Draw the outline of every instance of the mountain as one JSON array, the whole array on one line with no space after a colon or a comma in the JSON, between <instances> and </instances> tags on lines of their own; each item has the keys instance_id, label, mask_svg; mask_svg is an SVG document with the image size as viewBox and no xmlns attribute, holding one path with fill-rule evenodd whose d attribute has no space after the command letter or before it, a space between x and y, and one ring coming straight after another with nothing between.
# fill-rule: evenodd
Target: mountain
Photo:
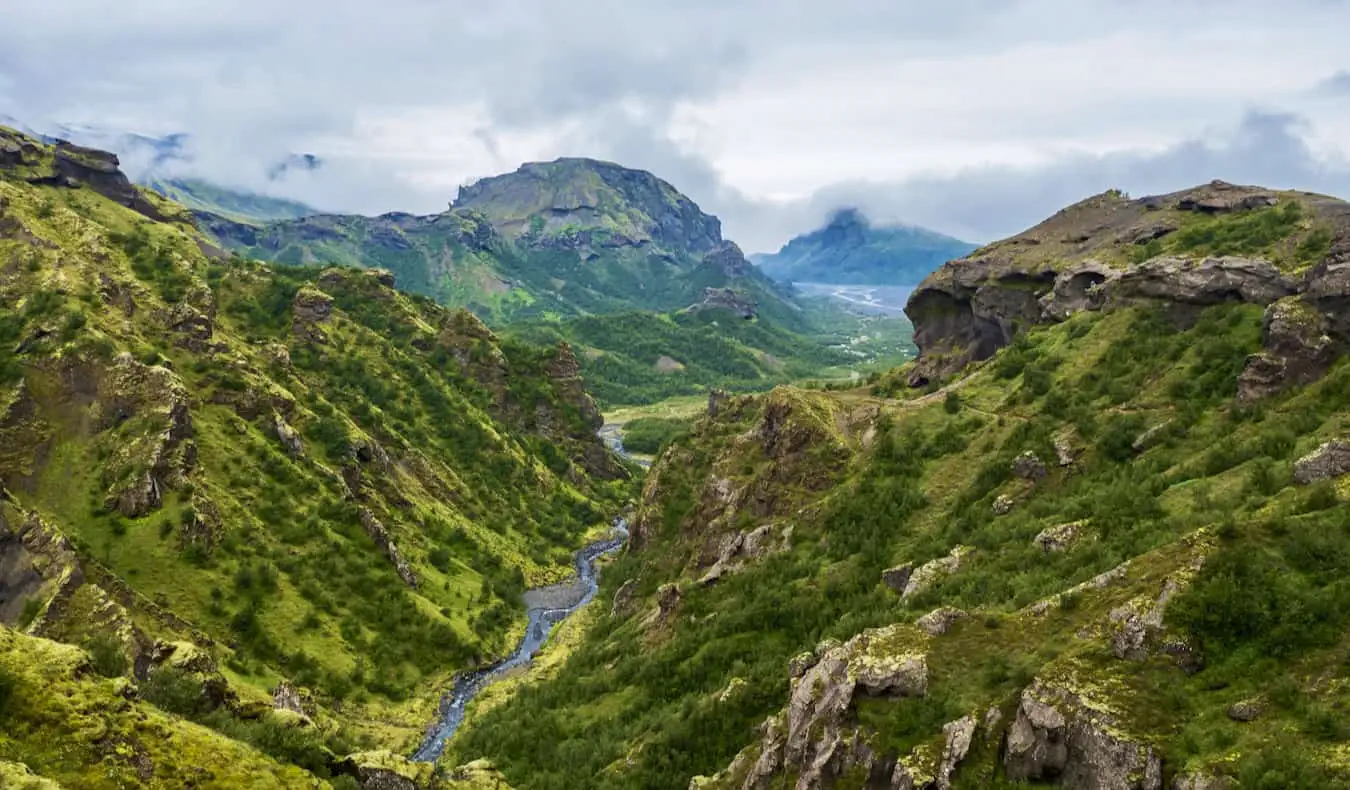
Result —
<instances>
[{"instance_id":1,"label":"mountain","mask_svg":"<svg viewBox=\"0 0 1350 790\"><path fill-rule=\"evenodd\" d=\"M873 226L858 209L846 208L836 212L824 227L793 239L777 253L752 256L752 260L769 276L781 282L802 282L853 285L915 285L948 260L963 257L977 246L922 228L903 226Z\"/></svg>"},{"instance_id":2,"label":"mountain","mask_svg":"<svg viewBox=\"0 0 1350 790\"><path fill-rule=\"evenodd\" d=\"M294 219L319 214L317 210L300 202L243 191L225 188L204 180L192 178L165 178L151 177L143 180L142 184L196 212L219 216L238 223L260 225L274 221Z\"/></svg>"},{"instance_id":3,"label":"mountain","mask_svg":"<svg viewBox=\"0 0 1350 790\"><path fill-rule=\"evenodd\" d=\"M260 228L210 216L200 217L203 227L228 248L250 256L291 264L333 263L388 268L404 287L498 321L620 312L636 309L674 311L704 302L712 289L730 288L761 315L789 329L803 326L799 310L778 287L752 267L736 245L722 238L720 223L667 183L648 173L588 159L561 159L553 162L525 164L517 171L464 187L449 211L427 217L396 213L373 217L322 215L275 223Z\"/></svg>"},{"instance_id":4,"label":"mountain","mask_svg":"<svg viewBox=\"0 0 1350 790\"><path fill-rule=\"evenodd\" d=\"M452 759L488 758L520 788L957 788L1035 786L1078 788L1350 787L1345 711L1350 705L1350 363L1350 204L1323 196L1218 183L1140 200L1111 192L1071 206L1035 228L943 266L920 285L909 306L923 356L869 386L838 393L780 387L763 396L710 397L707 410L669 444L646 476L628 553L607 569L591 624L537 680L471 715L451 748Z\"/></svg>"},{"instance_id":5,"label":"mountain","mask_svg":"<svg viewBox=\"0 0 1350 790\"><path fill-rule=\"evenodd\" d=\"M633 488L631 476L595 436L602 421L566 344L539 348L496 335L471 314L400 292L388 271L273 266L228 255L197 230L187 209L127 180L113 154L0 131L0 429L0 741L0 785L48 787L29 772L69 787L312 787L397 786L399 775L430 781L432 765L413 766L388 753L411 753L451 676L508 652L527 622L520 591L567 576L586 533L605 529Z\"/></svg>"}]
</instances>

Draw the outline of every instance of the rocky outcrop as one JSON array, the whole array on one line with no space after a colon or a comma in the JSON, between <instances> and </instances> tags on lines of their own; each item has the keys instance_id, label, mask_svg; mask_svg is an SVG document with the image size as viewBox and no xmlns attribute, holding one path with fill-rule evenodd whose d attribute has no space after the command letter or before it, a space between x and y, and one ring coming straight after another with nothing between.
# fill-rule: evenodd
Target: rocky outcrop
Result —
<instances>
[{"instance_id":1,"label":"rocky outcrop","mask_svg":"<svg viewBox=\"0 0 1350 790\"><path fill-rule=\"evenodd\" d=\"M54 146L54 173L45 181L65 187L77 188L83 185L102 195L155 221L166 221L170 218L121 172L118 156L107 152L83 147L62 141Z\"/></svg>"},{"instance_id":2,"label":"rocky outcrop","mask_svg":"<svg viewBox=\"0 0 1350 790\"><path fill-rule=\"evenodd\" d=\"M914 625L929 635L934 637L946 634L954 624L970 616L964 611L953 607L940 607L917 619Z\"/></svg>"},{"instance_id":3,"label":"rocky outcrop","mask_svg":"<svg viewBox=\"0 0 1350 790\"><path fill-rule=\"evenodd\" d=\"M1328 335L1329 323L1326 316L1299 297L1291 297L1274 302L1267 310L1263 322L1264 350L1250 357L1238 381L1238 401L1249 403L1271 396L1289 387L1308 384L1322 377L1334 361L1337 351L1336 342Z\"/></svg>"},{"instance_id":4,"label":"rocky outcrop","mask_svg":"<svg viewBox=\"0 0 1350 790\"><path fill-rule=\"evenodd\" d=\"M736 766L745 772L744 790L772 788L775 776L796 771L799 790L817 790L831 786L836 777L852 769L881 780L891 774L893 761L873 751L852 724L852 707L857 696L923 697L928 691L928 670L923 648L925 636L908 626L892 626L862 633L845 644L821 645L811 660L803 660L800 676L793 681L788 707L763 725L758 755L752 766ZM954 745L961 745L960 731L953 734Z\"/></svg>"},{"instance_id":5,"label":"rocky outcrop","mask_svg":"<svg viewBox=\"0 0 1350 790\"><path fill-rule=\"evenodd\" d=\"M309 715L304 703L304 698L299 690L288 681L282 680L273 691L273 710L286 711L305 716Z\"/></svg>"},{"instance_id":6,"label":"rocky outcrop","mask_svg":"<svg viewBox=\"0 0 1350 790\"><path fill-rule=\"evenodd\" d=\"M1148 261L1123 273L1108 291L1109 299L1122 302L1144 299L1196 305L1209 305L1232 301L1266 305L1295 293L1297 284L1286 277L1269 261L1235 257L1207 258L1200 260L1177 257L1163 257Z\"/></svg>"},{"instance_id":7,"label":"rocky outcrop","mask_svg":"<svg viewBox=\"0 0 1350 790\"><path fill-rule=\"evenodd\" d=\"M1016 506L1016 500L1009 495L1003 494L997 496L991 506L992 513L997 516L1008 515Z\"/></svg>"},{"instance_id":8,"label":"rocky outcrop","mask_svg":"<svg viewBox=\"0 0 1350 790\"><path fill-rule=\"evenodd\" d=\"M278 439L286 449L289 455L294 458L304 457L304 448L303 441L298 431L291 427L280 413L274 415L273 427Z\"/></svg>"},{"instance_id":9,"label":"rocky outcrop","mask_svg":"<svg viewBox=\"0 0 1350 790\"><path fill-rule=\"evenodd\" d=\"M1066 551L1076 541L1085 525L1082 521L1067 523L1047 528L1038 534L1033 540L1033 544L1047 554Z\"/></svg>"},{"instance_id":10,"label":"rocky outcrop","mask_svg":"<svg viewBox=\"0 0 1350 790\"><path fill-rule=\"evenodd\" d=\"M433 786L435 770L434 763L415 763L388 751L374 751L349 755L338 762L336 768L338 773L354 777L363 790L426 790Z\"/></svg>"},{"instance_id":11,"label":"rocky outcrop","mask_svg":"<svg viewBox=\"0 0 1350 790\"><path fill-rule=\"evenodd\" d=\"M787 550L790 546L791 526L784 528L778 541L774 541L773 526L767 524L747 532L736 532L723 536L717 550L717 558L712 566L699 581L703 584L713 584L725 575L739 570L747 564L770 554Z\"/></svg>"},{"instance_id":12,"label":"rocky outcrop","mask_svg":"<svg viewBox=\"0 0 1350 790\"><path fill-rule=\"evenodd\" d=\"M165 489L180 487L195 464L195 446L191 441L193 430L185 387L177 375L162 367L143 365L124 353L118 357L113 366L97 378L97 397L89 411L101 435L99 440L115 447L102 472L106 487L105 506L129 518L140 517L160 507Z\"/></svg>"},{"instance_id":13,"label":"rocky outcrop","mask_svg":"<svg viewBox=\"0 0 1350 790\"><path fill-rule=\"evenodd\" d=\"M1081 311L1102 309L1106 301L1107 286L1119 279L1121 274L1119 270L1094 260L1089 260L1058 274L1049 293L1040 298L1040 307L1044 316L1057 321L1067 320L1073 314Z\"/></svg>"},{"instance_id":14,"label":"rocky outcrop","mask_svg":"<svg viewBox=\"0 0 1350 790\"><path fill-rule=\"evenodd\" d=\"M369 509L364 507L359 509L359 516L362 527L374 542L379 550L388 558L395 568L401 580L410 587L416 589L418 585L416 576L408 562L404 559L386 528Z\"/></svg>"},{"instance_id":15,"label":"rocky outcrop","mask_svg":"<svg viewBox=\"0 0 1350 790\"><path fill-rule=\"evenodd\" d=\"M629 579L622 584L613 597L610 616L614 618L622 618L628 616L632 611L637 588L637 579Z\"/></svg>"},{"instance_id":16,"label":"rocky outcrop","mask_svg":"<svg viewBox=\"0 0 1350 790\"><path fill-rule=\"evenodd\" d=\"M688 309L693 312L709 310L727 310L740 319L747 320L756 318L758 314L757 305L746 296L730 288L710 288L705 289L702 300Z\"/></svg>"},{"instance_id":17,"label":"rocky outcrop","mask_svg":"<svg viewBox=\"0 0 1350 790\"><path fill-rule=\"evenodd\" d=\"M1118 722L1099 705L1067 689L1039 681L1022 693L1016 717L1005 737L1003 764L1007 778L1013 781L1057 782L1065 787L1134 790L1163 790L1161 759L1152 746L1132 738L1121 730Z\"/></svg>"},{"instance_id":18,"label":"rocky outcrop","mask_svg":"<svg viewBox=\"0 0 1350 790\"><path fill-rule=\"evenodd\" d=\"M965 546L957 546L946 556L929 561L914 571L901 594L902 599L907 599L925 592L942 579L958 571L964 558L973 550Z\"/></svg>"},{"instance_id":19,"label":"rocky outcrop","mask_svg":"<svg viewBox=\"0 0 1350 790\"><path fill-rule=\"evenodd\" d=\"M1350 473L1350 442L1337 440L1324 443L1311 453L1299 459L1294 465L1293 480L1300 485L1308 485L1325 480L1336 478Z\"/></svg>"},{"instance_id":20,"label":"rocky outcrop","mask_svg":"<svg viewBox=\"0 0 1350 790\"><path fill-rule=\"evenodd\" d=\"M304 286L298 290L292 301L292 334L299 340L303 342L323 343L327 341L327 335L319 325L328 322L331 318L334 301L331 296L310 286Z\"/></svg>"},{"instance_id":21,"label":"rocky outcrop","mask_svg":"<svg viewBox=\"0 0 1350 790\"><path fill-rule=\"evenodd\" d=\"M1132 441L1132 450L1136 453L1143 453L1160 444L1167 436L1175 421L1171 418L1152 426L1144 431Z\"/></svg>"},{"instance_id":22,"label":"rocky outcrop","mask_svg":"<svg viewBox=\"0 0 1350 790\"><path fill-rule=\"evenodd\" d=\"M1038 481L1045 478L1048 474L1046 466L1033 451L1028 450L1019 455L1012 463L1012 472L1017 477L1029 481Z\"/></svg>"},{"instance_id":23,"label":"rocky outcrop","mask_svg":"<svg viewBox=\"0 0 1350 790\"><path fill-rule=\"evenodd\" d=\"M1228 708L1225 714L1234 721L1247 723L1257 720L1264 712L1267 704L1262 700L1257 698L1239 701Z\"/></svg>"},{"instance_id":24,"label":"rocky outcrop","mask_svg":"<svg viewBox=\"0 0 1350 790\"><path fill-rule=\"evenodd\" d=\"M683 599L683 593L678 584L669 583L659 586L657 594L657 607L649 613L643 622L643 627L647 629L659 629L665 627L677 614Z\"/></svg>"},{"instance_id":25,"label":"rocky outcrop","mask_svg":"<svg viewBox=\"0 0 1350 790\"><path fill-rule=\"evenodd\" d=\"M903 593L907 586L915 568L911 562L884 570L881 577L882 582L888 587L898 593Z\"/></svg>"}]
</instances>

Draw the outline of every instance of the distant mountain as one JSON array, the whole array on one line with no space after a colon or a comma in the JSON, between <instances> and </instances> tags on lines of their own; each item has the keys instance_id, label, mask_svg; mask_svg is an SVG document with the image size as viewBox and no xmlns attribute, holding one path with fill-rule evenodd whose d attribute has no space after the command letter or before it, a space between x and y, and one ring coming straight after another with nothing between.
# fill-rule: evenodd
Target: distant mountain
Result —
<instances>
[{"instance_id":1,"label":"distant mountain","mask_svg":"<svg viewBox=\"0 0 1350 790\"><path fill-rule=\"evenodd\" d=\"M857 285L915 285L948 260L964 257L978 246L922 228L903 226L873 226L861 212L850 207L835 213L826 226L810 233L794 238L777 253L752 256L752 260L770 277L783 282L810 282Z\"/></svg>"},{"instance_id":2,"label":"distant mountain","mask_svg":"<svg viewBox=\"0 0 1350 790\"><path fill-rule=\"evenodd\" d=\"M498 321L590 315L639 310L672 311L700 305L728 307L729 311L762 316L785 328L801 328L804 319L785 291L748 262L738 246L722 238L720 222L664 181L649 173L591 159L560 159L552 162L527 164L512 173L485 179L462 189L449 211L425 217L396 212L380 216L320 215L269 224L261 228L226 217L199 214L199 223L225 246L251 256L290 264L331 263L386 268L395 273L401 286Z\"/></svg>"},{"instance_id":3,"label":"distant mountain","mask_svg":"<svg viewBox=\"0 0 1350 790\"><path fill-rule=\"evenodd\" d=\"M180 179L150 177L142 183L164 196L172 199L195 211L213 214L241 223L260 224L280 220L295 219L320 213L316 209L297 201L267 196L246 191L229 189L204 180L189 178Z\"/></svg>"}]
</instances>

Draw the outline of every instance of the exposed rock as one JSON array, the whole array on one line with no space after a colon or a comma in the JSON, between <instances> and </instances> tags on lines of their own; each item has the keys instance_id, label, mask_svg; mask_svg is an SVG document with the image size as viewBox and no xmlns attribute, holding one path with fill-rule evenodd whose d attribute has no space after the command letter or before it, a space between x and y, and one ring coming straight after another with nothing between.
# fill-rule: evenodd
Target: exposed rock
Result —
<instances>
[{"instance_id":1,"label":"exposed rock","mask_svg":"<svg viewBox=\"0 0 1350 790\"><path fill-rule=\"evenodd\" d=\"M273 692L273 706L275 710L283 710L307 716L299 690L287 681L282 680Z\"/></svg>"},{"instance_id":2,"label":"exposed rock","mask_svg":"<svg viewBox=\"0 0 1350 790\"><path fill-rule=\"evenodd\" d=\"M145 428L119 447L103 467L103 479L107 487L105 506L129 518L141 517L160 507L164 490L180 486L195 463L195 447L190 441L193 431L186 391L181 380L167 368L146 366L123 353L105 374L97 377L97 399L89 410L99 433L107 432L131 420L139 420ZM83 385L71 382L77 388Z\"/></svg>"},{"instance_id":3,"label":"exposed rock","mask_svg":"<svg viewBox=\"0 0 1350 790\"><path fill-rule=\"evenodd\" d=\"M1111 298L1123 300L1150 299L1198 305L1209 305L1232 301L1266 305L1293 294L1297 287L1267 260L1234 257L1206 258L1200 261L1178 257L1159 257L1131 269L1123 274L1110 290Z\"/></svg>"},{"instance_id":4,"label":"exposed rock","mask_svg":"<svg viewBox=\"0 0 1350 790\"><path fill-rule=\"evenodd\" d=\"M702 301L690 307L691 311L723 309L732 312L736 317L746 320L754 319L757 315L757 305L742 294L730 288L710 288L705 289Z\"/></svg>"},{"instance_id":5,"label":"exposed rock","mask_svg":"<svg viewBox=\"0 0 1350 790\"><path fill-rule=\"evenodd\" d=\"M637 579L630 579L619 586L619 589L614 592L614 601L609 608L609 616L614 618L627 617L633 610L633 596L637 595Z\"/></svg>"},{"instance_id":6,"label":"exposed rock","mask_svg":"<svg viewBox=\"0 0 1350 790\"><path fill-rule=\"evenodd\" d=\"M1342 343L1350 343L1350 235L1343 235L1334 241L1330 255L1310 271L1305 278L1303 298L1311 306L1322 313L1327 321L1327 331Z\"/></svg>"},{"instance_id":7,"label":"exposed rock","mask_svg":"<svg viewBox=\"0 0 1350 790\"><path fill-rule=\"evenodd\" d=\"M1120 271L1100 262L1089 260L1063 271L1056 277L1051 291L1040 299L1040 308L1047 319L1055 321L1067 320L1072 314L1085 310L1097 310L1102 308L1106 301L1106 286L1120 277Z\"/></svg>"},{"instance_id":8,"label":"exposed rock","mask_svg":"<svg viewBox=\"0 0 1350 790\"><path fill-rule=\"evenodd\" d=\"M1176 202L1176 209L1212 214L1238 212L1277 205L1278 199L1276 195L1264 189L1237 185L1217 180L1205 186L1190 191Z\"/></svg>"},{"instance_id":9,"label":"exposed rock","mask_svg":"<svg viewBox=\"0 0 1350 790\"><path fill-rule=\"evenodd\" d=\"M297 458L304 456L304 449L303 442L299 433L287 423L285 419L279 414L274 414L274 428L278 438L292 457Z\"/></svg>"},{"instance_id":10,"label":"exposed rock","mask_svg":"<svg viewBox=\"0 0 1350 790\"><path fill-rule=\"evenodd\" d=\"M1008 495L1004 494L997 497L993 503L991 509L994 515L999 516L1008 514L1016 507L1016 500Z\"/></svg>"},{"instance_id":11,"label":"exposed rock","mask_svg":"<svg viewBox=\"0 0 1350 790\"><path fill-rule=\"evenodd\" d=\"M148 664L147 674L170 669L191 680L201 688L201 700L207 708L212 710L222 707L234 707L238 701L237 696L225 678L219 671L215 660L210 653L189 642L169 642L159 641L152 646L145 658Z\"/></svg>"},{"instance_id":12,"label":"exposed rock","mask_svg":"<svg viewBox=\"0 0 1350 790\"><path fill-rule=\"evenodd\" d=\"M952 607L940 607L917 619L916 626L931 636L940 636L946 634L953 624L960 620L970 617L965 611Z\"/></svg>"},{"instance_id":13,"label":"exposed rock","mask_svg":"<svg viewBox=\"0 0 1350 790\"><path fill-rule=\"evenodd\" d=\"M1015 476L1025 480L1034 481L1044 479L1048 473L1047 468L1035 453L1028 450L1019 455L1012 463L1012 470Z\"/></svg>"},{"instance_id":14,"label":"exposed rock","mask_svg":"<svg viewBox=\"0 0 1350 790\"><path fill-rule=\"evenodd\" d=\"M801 677L816 664L819 658L818 654L811 652L804 652L791 659L789 663L788 672L790 680L795 680Z\"/></svg>"},{"instance_id":15,"label":"exposed rock","mask_svg":"<svg viewBox=\"0 0 1350 790\"><path fill-rule=\"evenodd\" d=\"M1231 778L1199 773L1190 773L1176 776L1172 786L1173 790L1228 790L1236 785Z\"/></svg>"},{"instance_id":16,"label":"exposed rock","mask_svg":"<svg viewBox=\"0 0 1350 790\"><path fill-rule=\"evenodd\" d=\"M963 558L969 554L971 549L964 546L956 546L947 556L935 559L926 563L915 571L908 581L901 595L902 599L907 599L926 591L943 578L952 574L959 570Z\"/></svg>"},{"instance_id":17,"label":"exposed rock","mask_svg":"<svg viewBox=\"0 0 1350 790\"><path fill-rule=\"evenodd\" d=\"M967 716L947 724L942 727L945 741L942 759L939 767L936 786L938 790L949 790L952 784L952 778L957 767L969 752L977 725L976 719L972 716Z\"/></svg>"},{"instance_id":18,"label":"exposed rock","mask_svg":"<svg viewBox=\"0 0 1350 790\"><path fill-rule=\"evenodd\" d=\"M648 615L643 624L644 628L661 628L671 621L676 614L683 599L683 594L679 586L673 583L668 583L660 586L657 593L657 608Z\"/></svg>"},{"instance_id":19,"label":"exposed rock","mask_svg":"<svg viewBox=\"0 0 1350 790\"><path fill-rule=\"evenodd\" d=\"M912 563L907 563L883 571L881 579L883 583L898 593L903 593L914 571L914 567Z\"/></svg>"},{"instance_id":20,"label":"exposed rock","mask_svg":"<svg viewBox=\"0 0 1350 790\"><path fill-rule=\"evenodd\" d=\"M410 565L402 556L385 527L368 508L362 507L359 511L360 522L363 528L394 566L401 580L410 587L416 589L418 584L416 576Z\"/></svg>"},{"instance_id":21,"label":"exposed rock","mask_svg":"<svg viewBox=\"0 0 1350 790\"><path fill-rule=\"evenodd\" d=\"M1170 576L1165 581L1162 589L1156 599L1135 599L1112 610L1109 614L1109 620L1113 624L1112 643L1113 652L1117 658L1139 661L1147 658L1149 654L1149 644L1158 640L1163 630L1164 613L1169 602L1184 585L1180 576Z\"/></svg>"},{"instance_id":22,"label":"exposed rock","mask_svg":"<svg viewBox=\"0 0 1350 790\"><path fill-rule=\"evenodd\" d=\"M74 187L85 185L94 191L155 221L168 221L168 217L120 171L118 157L111 153L75 145L64 141L56 142L54 150L54 162L55 174L51 181L59 186Z\"/></svg>"},{"instance_id":23,"label":"exposed rock","mask_svg":"<svg viewBox=\"0 0 1350 790\"><path fill-rule=\"evenodd\" d=\"M1254 721L1265 712L1265 702L1258 698L1240 701L1230 706L1227 710L1227 716L1234 721L1247 723Z\"/></svg>"},{"instance_id":24,"label":"exposed rock","mask_svg":"<svg viewBox=\"0 0 1350 790\"><path fill-rule=\"evenodd\" d=\"M201 353L212 350L211 342L214 331L213 315L183 301L173 306L163 318L166 325L171 331L181 336L178 344L196 353Z\"/></svg>"},{"instance_id":25,"label":"exposed rock","mask_svg":"<svg viewBox=\"0 0 1350 790\"><path fill-rule=\"evenodd\" d=\"M1087 700L1069 691L1037 682L1022 693L1016 719L1005 736L1003 762L1006 775L1012 781L1056 781L1064 787L1136 790L1162 790L1162 760L1151 746L1132 740L1122 732L1114 718Z\"/></svg>"},{"instance_id":26,"label":"exposed rock","mask_svg":"<svg viewBox=\"0 0 1350 790\"><path fill-rule=\"evenodd\" d=\"M1085 525L1084 522L1073 522L1047 528L1038 534L1033 541L1034 545L1047 554L1064 551L1077 540L1082 529Z\"/></svg>"},{"instance_id":27,"label":"exposed rock","mask_svg":"<svg viewBox=\"0 0 1350 790\"><path fill-rule=\"evenodd\" d=\"M331 296L310 286L303 286L297 292L292 302L292 331L294 336L301 341L322 343L327 341L327 336L318 325L330 320L332 313L334 301Z\"/></svg>"},{"instance_id":28,"label":"exposed rock","mask_svg":"<svg viewBox=\"0 0 1350 790\"><path fill-rule=\"evenodd\" d=\"M719 389L710 389L708 395L707 416L711 418L716 418L721 408L728 400L729 396L726 391Z\"/></svg>"},{"instance_id":29,"label":"exposed rock","mask_svg":"<svg viewBox=\"0 0 1350 790\"><path fill-rule=\"evenodd\" d=\"M714 564L699 581L704 584L712 584L727 574L740 570L749 562L759 559L769 554L787 550L790 546L788 539L789 532L785 529L782 542L775 546L771 544L772 526L765 524L749 532L737 532L724 536L718 547L717 559Z\"/></svg>"},{"instance_id":30,"label":"exposed rock","mask_svg":"<svg viewBox=\"0 0 1350 790\"><path fill-rule=\"evenodd\" d=\"M355 777L363 790L426 790L432 786L435 770L434 763L415 763L388 751L375 751L355 754L346 757L336 765L338 772Z\"/></svg>"},{"instance_id":31,"label":"exposed rock","mask_svg":"<svg viewBox=\"0 0 1350 790\"><path fill-rule=\"evenodd\" d=\"M1173 419L1169 418L1163 422L1151 427L1136 437L1132 444L1133 451L1137 453L1143 453L1159 444L1174 423Z\"/></svg>"},{"instance_id":32,"label":"exposed rock","mask_svg":"<svg viewBox=\"0 0 1350 790\"><path fill-rule=\"evenodd\" d=\"M1311 453L1299 459L1294 465L1293 480L1300 485L1309 485L1320 481L1339 477L1350 473L1350 442L1337 440L1324 443Z\"/></svg>"},{"instance_id":33,"label":"exposed rock","mask_svg":"<svg viewBox=\"0 0 1350 790\"><path fill-rule=\"evenodd\" d=\"M1330 367L1336 356L1336 344L1328 333L1328 321L1324 315L1299 297L1290 297L1273 303L1267 310L1263 322L1264 350L1250 357L1238 381L1238 400L1249 403L1273 395L1289 387L1308 384L1320 378Z\"/></svg>"},{"instance_id":34,"label":"exposed rock","mask_svg":"<svg viewBox=\"0 0 1350 790\"><path fill-rule=\"evenodd\" d=\"M1053 444L1056 454L1056 459L1059 466L1068 467L1074 464L1083 452L1082 448L1077 446L1073 436L1066 434L1055 437Z\"/></svg>"},{"instance_id":35,"label":"exposed rock","mask_svg":"<svg viewBox=\"0 0 1350 790\"><path fill-rule=\"evenodd\" d=\"M394 273L387 269L379 268L374 268L367 270L370 276L380 285L391 289L395 287L396 281Z\"/></svg>"}]
</instances>

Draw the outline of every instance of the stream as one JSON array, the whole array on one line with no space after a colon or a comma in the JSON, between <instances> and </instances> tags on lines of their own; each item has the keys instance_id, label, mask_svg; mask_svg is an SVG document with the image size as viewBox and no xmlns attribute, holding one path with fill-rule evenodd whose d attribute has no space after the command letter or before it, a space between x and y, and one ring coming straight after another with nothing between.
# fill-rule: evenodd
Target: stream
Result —
<instances>
[{"instance_id":1,"label":"stream","mask_svg":"<svg viewBox=\"0 0 1350 790\"><path fill-rule=\"evenodd\" d=\"M525 634L517 647L508 657L488 667L457 676L452 687L442 698L438 719L428 730L426 738L410 759L421 762L434 762L441 756L447 743L463 722L468 702L490 685L515 668L528 665L547 639L553 628L594 598L598 591L596 560L621 549L629 537L627 521L620 516L614 520L610 537L586 545L574 555L575 576L568 581L525 591L524 598L528 619ZM614 453L627 458L617 426L606 425L598 435Z\"/></svg>"},{"instance_id":2,"label":"stream","mask_svg":"<svg viewBox=\"0 0 1350 790\"><path fill-rule=\"evenodd\" d=\"M460 675L456 679L452 688L442 699L438 721L428 731L428 736L412 757L414 761L433 762L441 756L446 744L463 722L467 703L483 690L512 669L529 664L538 650L542 647L554 627L594 598L598 591L596 562L600 557L616 552L626 543L629 534L627 521L621 517L614 520L611 537L588 544L577 552L574 559L576 575L567 582L528 590L524 595L528 618L526 632L517 648L505 659L489 667Z\"/></svg>"}]
</instances>

